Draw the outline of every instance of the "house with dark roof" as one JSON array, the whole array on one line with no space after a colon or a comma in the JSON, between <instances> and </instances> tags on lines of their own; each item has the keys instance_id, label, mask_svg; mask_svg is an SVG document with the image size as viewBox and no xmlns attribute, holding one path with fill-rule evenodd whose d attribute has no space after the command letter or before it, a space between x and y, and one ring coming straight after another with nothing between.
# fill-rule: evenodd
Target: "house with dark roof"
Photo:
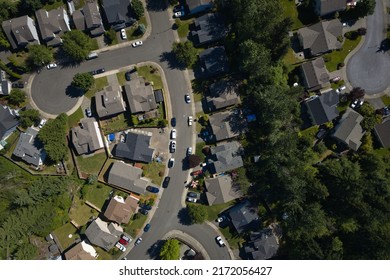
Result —
<instances>
[{"instance_id":1,"label":"house with dark roof","mask_svg":"<svg viewBox=\"0 0 390 280\"><path fill-rule=\"evenodd\" d=\"M225 48L221 46L215 47L207 49L201 52L199 56L201 64L202 71L206 77L216 76L228 73L230 71L228 59L226 53Z\"/></svg>"},{"instance_id":2,"label":"house with dark roof","mask_svg":"<svg viewBox=\"0 0 390 280\"><path fill-rule=\"evenodd\" d=\"M118 187L127 191L133 192L138 194L142 194L146 192L146 188L149 183L149 181L142 177L143 170L123 162L113 162L107 172L108 183Z\"/></svg>"},{"instance_id":3,"label":"house with dark roof","mask_svg":"<svg viewBox=\"0 0 390 280\"><path fill-rule=\"evenodd\" d=\"M348 108L335 128L335 131L332 136L337 140L347 146L352 150L357 151L362 143L361 140L365 132L361 125L363 118L359 113L350 108Z\"/></svg>"},{"instance_id":4,"label":"house with dark roof","mask_svg":"<svg viewBox=\"0 0 390 280\"><path fill-rule=\"evenodd\" d=\"M114 156L138 162L144 162L148 163L152 162L154 153L154 149L150 148L151 136L149 135L132 132L127 132L125 142L121 142L116 145L113 151Z\"/></svg>"},{"instance_id":5,"label":"house with dark roof","mask_svg":"<svg viewBox=\"0 0 390 280\"><path fill-rule=\"evenodd\" d=\"M245 231L256 228L260 225L260 221L257 208L253 207L249 201L245 199L245 201L238 204L234 206L227 211L227 216L230 221L235 229L239 234Z\"/></svg>"},{"instance_id":6,"label":"house with dark roof","mask_svg":"<svg viewBox=\"0 0 390 280\"><path fill-rule=\"evenodd\" d=\"M71 133L71 139L74 146L76 150L79 155L91 153L99 149L104 148L104 144L103 141L98 124L94 119L89 118L85 118L80 120L80 126L72 128Z\"/></svg>"},{"instance_id":7,"label":"house with dark roof","mask_svg":"<svg viewBox=\"0 0 390 280\"><path fill-rule=\"evenodd\" d=\"M38 131L30 126L25 132L21 133L17 144L14 150L13 155L21 159L27 163L32 165L37 168L42 165L46 157L46 154L44 150L42 145L37 138Z\"/></svg>"},{"instance_id":8,"label":"house with dark roof","mask_svg":"<svg viewBox=\"0 0 390 280\"><path fill-rule=\"evenodd\" d=\"M374 130L376 136L382 147L386 148L390 148L390 119L387 119L389 120L383 122L383 123L375 125Z\"/></svg>"},{"instance_id":9,"label":"house with dark roof","mask_svg":"<svg viewBox=\"0 0 390 280\"><path fill-rule=\"evenodd\" d=\"M339 19L334 19L332 20L319 22L313 25L301 28L297 32L300 43L305 53L309 56L317 56L330 51L342 48L342 42L339 41L342 35L342 24Z\"/></svg>"},{"instance_id":10,"label":"house with dark roof","mask_svg":"<svg viewBox=\"0 0 390 280\"><path fill-rule=\"evenodd\" d=\"M206 46L218 42L222 40L227 36L228 30L224 23L222 16L219 14L213 13L209 13L195 19L194 26L194 30L191 31L191 37L193 42L195 46Z\"/></svg>"},{"instance_id":11,"label":"house with dark roof","mask_svg":"<svg viewBox=\"0 0 390 280\"><path fill-rule=\"evenodd\" d=\"M82 9L75 11L72 15L73 19L76 29L83 31L88 31L91 36L98 36L104 33L105 31L102 21L102 19L97 1L92 0L88 0L85 4Z\"/></svg>"},{"instance_id":12,"label":"house with dark roof","mask_svg":"<svg viewBox=\"0 0 390 280\"><path fill-rule=\"evenodd\" d=\"M102 0L102 6L104 10L108 23L111 25L114 30L118 30L122 28L124 28L131 25L136 21L135 19L131 17L130 8L130 0Z\"/></svg>"},{"instance_id":13,"label":"house with dark roof","mask_svg":"<svg viewBox=\"0 0 390 280\"><path fill-rule=\"evenodd\" d=\"M186 5L188 9L189 14L194 14L207 11L210 10L213 6L213 1L211 0L185 0Z\"/></svg>"},{"instance_id":14,"label":"house with dark roof","mask_svg":"<svg viewBox=\"0 0 390 280\"><path fill-rule=\"evenodd\" d=\"M243 150L240 144L236 141L233 141L215 146L210 148L211 155L208 159L208 168L211 174L221 173L242 167L244 165L242 158Z\"/></svg>"},{"instance_id":15,"label":"house with dark roof","mask_svg":"<svg viewBox=\"0 0 390 280\"><path fill-rule=\"evenodd\" d=\"M60 36L64 34L65 32L70 31L70 23L68 15L65 9L61 7L62 8L55 9L48 11L44 9L36 10L35 14L37 21L41 38L43 42L45 42L47 46L58 46L62 44L62 40Z\"/></svg>"},{"instance_id":16,"label":"house with dark roof","mask_svg":"<svg viewBox=\"0 0 390 280\"><path fill-rule=\"evenodd\" d=\"M246 130L247 126L246 120L239 115L234 113L233 111L222 111L209 116L209 122L214 136L216 141L220 141L229 139L237 136L241 134Z\"/></svg>"},{"instance_id":17,"label":"house with dark roof","mask_svg":"<svg viewBox=\"0 0 390 280\"><path fill-rule=\"evenodd\" d=\"M151 111L157 108L157 104L154 96L153 89L150 83L146 83L144 77L135 77L125 84L124 89L129 107L132 114Z\"/></svg>"},{"instance_id":18,"label":"house with dark roof","mask_svg":"<svg viewBox=\"0 0 390 280\"><path fill-rule=\"evenodd\" d=\"M321 96L315 95L306 100L304 104L305 104L310 117L311 121L313 125L320 125L333 120L334 119L339 116L339 112L337 108L339 101L339 97L338 93L334 90L330 90L319 95Z\"/></svg>"},{"instance_id":19,"label":"house with dark roof","mask_svg":"<svg viewBox=\"0 0 390 280\"><path fill-rule=\"evenodd\" d=\"M314 3L314 10L317 15L323 17L321 16L326 16L332 14L336 12L344 11L346 9L347 1L348 0L315 0Z\"/></svg>"},{"instance_id":20,"label":"house with dark roof","mask_svg":"<svg viewBox=\"0 0 390 280\"><path fill-rule=\"evenodd\" d=\"M326 87L330 87L329 76L328 70L327 70L324 59L320 57L313 60L306 62L301 65L301 72L303 77L303 81L305 88L309 91L313 91L321 89Z\"/></svg>"},{"instance_id":21,"label":"house with dark roof","mask_svg":"<svg viewBox=\"0 0 390 280\"><path fill-rule=\"evenodd\" d=\"M241 197L242 195L239 186L233 185L231 175L224 175L213 178L205 179L206 193L206 198L209 205L222 204Z\"/></svg>"},{"instance_id":22,"label":"house with dark roof","mask_svg":"<svg viewBox=\"0 0 390 280\"><path fill-rule=\"evenodd\" d=\"M96 110L99 118L106 118L114 116L120 114L126 110L124 101L122 95L121 89L119 85L115 86L110 85L106 87L101 91L100 91L95 94L96 106Z\"/></svg>"},{"instance_id":23,"label":"house with dark roof","mask_svg":"<svg viewBox=\"0 0 390 280\"><path fill-rule=\"evenodd\" d=\"M6 74L6 72L2 70L0 70L0 95L9 95L12 89L12 87L11 82L7 79Z\"/></svg>"},{"instance_id":24,"label":"house with dark roof","mask_svg":"<svg viewBox=\"0 0 390 280\"><path fill-rule=\"evenodd\" d=\"M20 17L7 20L2 22L2 27L5 34L13 49L24 48L28 45L35 44L40 44L38 35L36 27L33 19L25 15Z\"/></svg>"},{"instance_id":25,"label":"house with dark roof","mask_svg":"<svg viewBox=\"0 0 390 280\"><path fill-rule=\"evenodd\" d=\"M123 228L115 223L107 223L103 221L99 218L97 218L93 221L92 221L85 231L85 234L91 244L98 246L102 248L106 251L108 251L114 247L115 243L119 241L120 237L123 233Z\"/></svg>"},{"instance_id":26,"label":"house with dark roof","mask_svg":"<svg viewBox=\"0 0 390 280\"><path fill-rule=\"evenodd\" d=\"M84 241L81 241L71 248L64 253L65 259L68 260L95 260L99 256L94 248L94 247Z\"/></svg>"},{"instance_id":27,"label":"house with dark roof","mask_svg":"<svg viewBox=\"0 0 390 280\"><path fill-rule=\"evenodd\" d=\"M249 240L243 247L248 259L253 260L265 260L270 259L276 255L278 251L279 245L278 240L270 227L260 232L252 232L249 237Z\"/></svg>"},{"instance_id":28,"label":"house with dark roof","mask_svg":"<svg viewBox=\"0 0 390 280\"><path fill-rule=\"evenodd\" d=\"M0 106L0 141L5 140L15 131L19 122L16 115L16 111L6 106Z\"/></svg>"},{"instance_id":29,"label":"house with dark roof","mask_svg":"<svg viewBox=\"0 0 390 280\"><path fill-rule=\"evenodd\" d=\"M135 212L138 206L138 201L140 200L132 196L128 196L125 200L123 197L119 196L114 196L110 201L105 211L104 210L104 215L108 220L113 221L119 224L127 224L130 220L131 217Z\"/></svg>"},{"instance_id":30,"label":"house with dark roof","mask_svg":"<svg viewBox=\"0 0 390 280\"><path fill-rule=\"evenodd\" d=\"M222 79L210 85L209 90L210 95L206 97L208 107L209 111L215 111L241 103L240 98L238 94L238 85L236 81L229 79Z\"/></svg>"}]
</instances>

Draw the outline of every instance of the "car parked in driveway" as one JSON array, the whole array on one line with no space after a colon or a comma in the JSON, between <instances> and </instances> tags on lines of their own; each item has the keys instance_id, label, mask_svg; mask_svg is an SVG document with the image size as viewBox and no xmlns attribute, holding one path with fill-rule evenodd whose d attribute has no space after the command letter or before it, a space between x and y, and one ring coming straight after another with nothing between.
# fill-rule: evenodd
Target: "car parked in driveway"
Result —
<instances>
[{"instance_id":1,"label":"car parked in driveway","mask_svg":"<svg viewBox=\"0 0 390 280\"><path fill-rule=\"evenodd\" d=\"M179 11L174 13L174 18L178 18L184 16L184 12L183 11Z\"/></svg>"},{"instance_id":2,"label":"car parked in driveway","mask_svg":"<svg viewBox=\"0 0 390 280\"><path fill-rule=\"evenodd\" d=\"M16 83L12 83L12 88L24 88L24 83L22 82L14 82Z\"/></svg>"},{"instance_id":3,"label":"car parked in driveway","mask_svg":"<svg viewBox=\"0 0 390 280\"><path fill-rule=\"evenodd\" d=\"M47 65L46 68L48 69L52 69L57 67L57 64L55 63L51 63Z\"/></svg>"},{"instance_id":4,"label":"car parked in driveway","mask_svg":"<svg viewBox=\"0 0 390 280\"><path fill-rule=\"evenodd\" d=\"M128 71L125 73L125 77L126 81L130 81L131 79L131 73L132 72Z\"/></svg>"},{"instance_id":5,"label":"car parked in driveway","mask_svg":"<svg viewBox=\"0 0 390 280\"><path fill-rule=\"evenodd\" d=\"M224 216L220 216L222 217L218 217L216 220L216 222L220 223L224 221L225 220Z\"/></svg>"},{"instance_id":6,"label":"car parked in driveway","mask_svg":"<svg viewBox=\"0 0 390 280\"><path fill-rule=\"evenodd\" d=\"M331 79L330 78L330 82L334 83L340 81L341 79L341 77L339 76L337 76L335 77Z\"/></svg>"},{"instance_id":7,"label":"car parked in driveway","mask_svg":"<svg viewBox=\"0 0 390 280\"><path fill-rule=\"evenodd\" d=\"M351 108L356 110L357 109L361 107L363 105L364 101L359 99L357 99L353 101L350 106L351 106Z\"/></svg>"},{"instance_id":8,"label":"car parked in driveway","mask_svg":"<svg viewBox=\"0 0 390 280\"><path fill-rule=\"evenodd\" d=\"M92 117L92 113L90 108L89 107L85 109L86 116L88 117Z\"/></svg>"},{"instance_id":9,"label":"car parked in driveway","mask_svg":"<svg viewBox=\"0 0 390 280\"><path fill-rule=\"evenodd\" d=\"M143 45L143 42L141 41L135 41L137 42L133 42L132 45L134 48L139 46Z\"/></svg>"},{"instance_id":10,"label":"car parked in driveway","mask_svg":"<svg viewBox=\"0 0 390 280\"><path fill-rule=\"evenodd\" d=\"M147 204L143 203L139 205L139 207L149 211L152 209L152 206L151 206Z\"/></svg>"},{"instance_id":11,"label":"car parked in driveway","mask_svg":"<svg viewBox=\"0 0 390 280\"><path fill-rule=\"evenodd\" d=\"M339 94L345 91L346 90L346 86L344 85L336 89L336 92Z\"/></svg>"},{"instance_id":12,"label":"car parked in driveway","mask_svg":"<svg viewBox=\"0 0 390 280\"><path fill-rule=\"evenodd\" d=\"M169 184L170 180L170 177L168 176L166 177L165 177L163 182L162 185L163 188L167 188Z\"/></svg>"},{"instance_id":13,"label":"car parked in driveway","mask_svg":"<svg viewBox=\"0 0 390 280\"><path fill-rule=\"evenodd\" d=\"M46 124L47 120L45 119L41 119L41 120L38 126L40 129Z\"/></svg>"},{"instance_id":14,"label":"car parked in driveway","mask_svg":"<svg viewBox=\"0 0 390 280\"><path fill-rule=\"evenodd\" d=\"M197 199L196 198L188 197L185 199L189 202L191 202L196 203L197 201Z\"/></svg>"},{"instance_id":15,"label":"car parked in driveway","mask_svg":"<svg viewBox=\"0 0 390 280\"><path fill-rule=\"evenodd\" d=\"M217 236L216 239L217 242L220 247L225 247L225 245L224 241L223 241L221 236Z\"/></svg>"},{"instance_id":16,"label":"car parked in driveway","mask_svg":"<svg viewBox=\"0 0 390 280\"><path fill-rule=\"evenodd\" d=\"M119 250L124 252L125 250L126 252L126 247L118 242L114 245L119 249Z\"/></svg>"},{"instance_id":17,"label":"car parked in driveway","mask_svg":"<svg viewBox=\"0 0 390 280\"><path fill-rule=\"evenodd\" d=\"M120 240L119 238L119 243L125 246L129 245L128 244L128 241L125 240L121 238Z\"/></svg>"},{"instance_id":18,"label":"car parked in driveway","mask_svg":"<svg viewBox=\"0 0 390 280\"><path fill-rule=\"evenodd\" d=\"M188 197L197 198L198 194L197 196L197 193L193 192L188 192L187 195Z\"/></svg>"},{"instance_id":19,"label":"car parked in driveway","mask_svg":"<svg viewBox=\"0 0 390 280\"><path fill-rule=\"evenodd\" d=\"M159 192L159 188L152 186L148 186L147 185L146 190L153 193L158 193Z\"/></svg>"},{"instance_id":20,"label":"car parked in driveway","mask_svg":"<svg viewBox=\"0 0 390 280\"><path fill-rule=\"evenodd\" d=\"M125 29L121 29L120 31L121 35L121 38L124 40L128 39L127 38L126 30Z\"/></svg>"},{"instance_id":21,"label":"car parked in driveway","mask_svg":"<svg viewBox=\"0 0 390 280\"><path fill-rule=\"evenodd\" d=\"M132 240L133 239L128 236L124 234L121 236L121 238L130 243Z\"/></svg>"},{"instance_id":22,"label":"car parked in driveway","mask_svg":"<svg viewBox=\"0 0 390 280\"><path fill-rule=\"evenodd\" d=\"M139 214L140 213L144 215L148 215L149 211L143 208L140 208L139 210Z\"/></svg>"}]
</instances>

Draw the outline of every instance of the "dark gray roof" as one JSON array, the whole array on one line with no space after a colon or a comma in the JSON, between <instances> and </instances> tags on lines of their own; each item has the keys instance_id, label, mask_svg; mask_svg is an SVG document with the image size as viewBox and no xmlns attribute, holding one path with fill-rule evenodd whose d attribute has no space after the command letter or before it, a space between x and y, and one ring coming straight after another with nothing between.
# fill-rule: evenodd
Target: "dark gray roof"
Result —
<instances>
[{"instance_id":1,"label":"dark gray roof","mask_svg":"<svg viewBox=\"0 0 390 280\"><path fill-rule=\"evenodd\" d=\"M191 32L194 42L196 46L209 44L214 43L226 37L228 30L223 21L223 18L219 14L209 13L200 17L195 20L195 27L196 29Z\"/></svg>"},{"instance_id":2,"label":"dark gray roof","mask_svg":"<svg viewBox=\"0 0 390 280\"><path fill-rule=\"evenodd\" d=\"M273 234L272 229L267 229L261 232L255 232L251 233L249 239L251 240L243 247L249 259L256 260L264 260L269 259L276 255L279 247L277 237Z\"/></svg>"},{"instance_id":3,"label":"dark gray roof","mask_svg":"<svg viewBox=\"0 0 390 280\"><path fill-rule=\"evenodd\" d=\"M233 186L232 181L230 175L219 176L214 178L210 178L205 180L205 185L207 190L206 195L207 200L209 205L212 205L225 203L235 199L241 197L242 195L238 186Z\"/></svg>"},{"instance_id":4,"label":"dark gray roof","mask_svg":"<svg viewBox=\"0 0 390 280\"><path fill-rule=\"evenodd\" d=\"M108 117L114 115L121 113L125 111L125 105L122 96L121 90L119 86L108 86L103 90L95 94L96 106L96 110L99 117L100 118Z\"/></svg>"},{"instance_id":5,"label":"dark gray roof","mask_svg":"<svg viewBox=\"0 0 390 280\"><path fill-rule=\"evenodd\" d=\"M207 49L200 53L200 55L199 55L203 70L207 76L212 76L224 74L229 72L229 64L224 47L220 46L221 47L215 47Z\"/></svg>"},{"instance_id":6,"label":"dark gray roof","mask_svg":"<svg viewBox=\"0 0 390 280\"><path fill-rule=\"evenodd\" d=\"M212 5L212 0L185 0L186 4L187 4L190 11L195 9L201 6L205 6L207 7L211 5Z\"/></svg>"},{"instance_id":7,"label":"dark gray roof","mask_svg":"<svg viewBox=\"0 0 390 280\"><path fill-rule=\"evenodd\" d=\"M322 94L321 96L316 96L305 102L307 107L313 123L313 125L320 125L330 121L336 118L339 114L337 107L339 101L339 97L336 91L332 90Z\"/></svg>"},{"instance_id":8,"label":"dark gray roof","mask_svg":"<svg viewBox=\"0 0 390 280\"><path fill-rule=\"evenodd\" d=\"M55 46L61 44L63 40L59 36L65 32L70 30L69 22L69 18L65 9L64 8L52 9L54 10L46 11L45 9L41 9L35 12L42 40L46 42L48 46Z\"/></svg>"},{"instance_id":9,"label":"dark gray roof","mask_svg":"<svg viewBox=\"0 0 390 280\"><path fill-rule=\"evenodd\" d=\"M338 36L342 36L342 25L339 19L335 19L328 21L323 21L307 27L304 27L298 30L298 34L299 36L304 50L309 50L311 55L316 55L327 52L331 50L339 49L343 46L337 39Z\"/></svg>"},{"instance_id":10,"label":"dark gray roof","mask_svg":"<svg viewBox=\"0 0 390 280\"><path fill-rule=\"evenodd\" d=\"M104 147L103 140L99 130L98 123L94 119L87 118L80 120L81 125L76 127L72 128L71 132L71 136L72 142L76 150L79 155L81 154L90 153L94 151Z\"/></svg>"},{"instance_id":11,"label":"dark gray roof","mask_svg":"<svg viewBox=\"0 0 390 280\"><path fill-rule=\"evenodd\" d=\"M7 107L1 106L0 107L0 140L7 134L7 130L8 131L15 128L18 124L19 123L15 114L14 111Z\"/></svg>"},{"instance_id":12,"label":"dark gray roof","mask_svg":"<svg viewBox=\"0 0 390 280\"><path fill-rule=\"evenodd\" d=\"M152 87L150 84L146 85L144 77L138 77L132 79L125 84L124 88L131 113L136 114L134 113L147 112L156 109L157 105L154 96Z\"/></svg>"},{"instance_id":13,"label":"dark gray roof","mask_svg":"<svg viewBox=\"0 0 390 280\"><path fill-rule=\"evenodd\" d=\"M114 156L123 158L139 162L148 162L146 163L152 162L154 151L150 146L151 136L135 133L129 132L126 136L125 142L118 143L113 151Z\"/></svg>"},{"instance_id":14,"label":"dark gray roof","mask_svg":"<svg viewBox=\"0 0 390 280\"><path fill-rule=\"evenodd\" d=\"M259 222L259 217L257 213L257 209L252 206L250 202L248 200L236 205L230 209L227 212L230 219L234 227L238 233L240 233L246 230L256 226Z\"/></svg>"},{"instance_id":15,"label":"dark gray roof","mask_svg":"<svg viewBox=\"0 0 390 280\"><path fill-rule=\"evenodd\" d=\"M241 145L236 141L232 141L215 147L211 147L211 152L212 156L210 157L208 162L209 164L209 170L211 174L219 173L232 170L243 166L243 161L241 156L243 152Z\"/></svg>"},{"instance_id":16,"label":"dark gray roof","mask_svg":"<svg viewBox=\"0 0 390 280\"><path fill-rule=\"evenodd\" d=\"M156 103L160 103L164 101L164 97L163 94L162 89L157 89L159 90L154 90L154 94Z\"/></svg>"},{"instance_id":17,"label":"dark gray roof","mask_svg":"<svg viewBox=\"0 0 390 280\"><path fill-rule=\"evenodd\" d=\"M38 133L38 131L31 127L28 127L25 133L21 133L17 144L13 153L13 155L22 159L28 163L33 165L37 167L43 163L44 158L43 147L36 137Z\"/></svg>"},{"instance_id":18,"label":"dark gray roof","mask_svg":"<svg viewBox=\"0 0 390 280\"><path fill-rule=\"evenodd\" d=\"M90 32L92 36L96 36L101 34L105 32L104 27L102 21L102 19L97 2L98 1L90 1L86 2L83 8L83 11L85 19L86 27Z\"/></svg>"},{"instance_id":19,"label":"dark gray roof","mask_svg":"<svg viewBox=\"0 0 390 280\"><path fill-rule=\"evenodd\" d=\"M114 162L108 170L108 183L129 191L134 192L138 194L142 194L146 192L146 188L148 184L148 181L142 178L142 169L133 166L122 162Z\"/></svg>"},{"instance_id":20,"label":"dark gray roof","mask_svg":"<svg viewBox=\"0 0 390 280\"><path fill-rule=\"evenodd\" d=\"M9 95L12 89L11 84L12 83L8 80L2 80L0 83L0 95Z\"/></svg>"},{"instance_id":21,"label":"dark gray roof","mask_svg":"<svg viewBox=\"0 0 390 280\"><path fill-rule=\"evenodd\" d=\"M333 13L337 11L342 11L346 9L346 4L347 0L317 0L316 3L318 6L317 12L319 16L324 16Z\"/></svg>"},{"instance_id":22,"label":"dark gray roof","mask_svg":"<svg viewBox=\"0 0 390 280\"><path fill-rule=\"evenodd\" d=\"M384 148L389 148L390 146L390 119L388 119L388 120L380 124L377 124L374 129L375 133L377 136L379 141Z\"/></svg>"},{"instance_id":23,"label":"dark gray roof","mask_svg":"<svg viewBox=\"0 0 390 280\"><path fill-rule=\"evenodd\" d=\"M306 62L302 64L302 70L305 86L307 90L317 90L329 85L330 85L329 80L329 75L327 70L326 67L324 59L322 57Z\"/></svg>"},{"instance_id":24,"label":"dark gray roof","mask_svg":"<svg viewBox=\"0 0 390 280\"><path fill-rule=\"evenodd\" d=\"M213 134L214 134L216 141L220 141L232 138L237 136L244 132L247 126L245 118L243 118L239 115L234 114L232 111L224 111L213 114L209 116L209 120Z\"/></svg>"},{"instance_id":25,"label":"dark gray roof","mask_svg":"<svg viewBox=\"0 0 390 280\"><path fill-rule=\"evenodd\" d=\"M105 12L108 23L112 25L113 24L131 22L132 19L130 17L128 13L129 11L130 0L103 0L102 3L103 8Z\"/></svg>"},{"instance_id":26,"label":"dark gray roof","mask_svg":"<svg viewBox=\"0 0 390 280\"><path fill-rule=\"evenodd\" d=\"M116 242L120 239L121 234L123 233L123 229L119 226L112 223L109 224L103 221L99 218L96 218L87 228L85 231L85 235L91 243L102 248L107 251L108 251L114 247Z\"/></svg>"},{"instance_id":27,"label":"dark gray roof","mask_svg":"<svg viewBox=\"0 0 390 280\"><path fill-rule=\"evenodd\" d=\"M211 95L206 97L209 110L212 111L218 110L226 107L235 105L240 103L240 98L238 95L238 85L236 81L224 79L214 83L210 85L209 91Z\"/></svg>"},{"instance_id":28,"label":"dark gray roof","mask_svg":"<svg viewBox=\"0 0 390 280\"><path fill-rule=\"evenodd\" d=\"M365 132L364 133L363 129L360 124L363 119L362 115L351 109L349 107L342 117L339 123L336 127L333 136L334 137L345 144L356 152L362 143L361 140Z\"/></svg>"},{"instance_id":29,"label":"dark gray roof","mask_svg":"<svg viewBox=\"0 0 390 280\"><path fill-rule=\"evenodd\" d=\"M84 14L82 10L77 10L73 12L72 16L74 25L75 25L76 29L83 31L87 29L86 24Z\"/></svg>"},{"instance_id":30,"label":"dark gray roof","mask_svg":"<svg viewBox=\"0 0 390 280\"><path fill-rule=\"evenodd\" d=\"M27 16L23 16L7 20L2 23L3 30L7 37L11 45L14 49L27 46L29 44L39 44L39 40L37 31L33 19Z\"/></svg>"}]
</instances>

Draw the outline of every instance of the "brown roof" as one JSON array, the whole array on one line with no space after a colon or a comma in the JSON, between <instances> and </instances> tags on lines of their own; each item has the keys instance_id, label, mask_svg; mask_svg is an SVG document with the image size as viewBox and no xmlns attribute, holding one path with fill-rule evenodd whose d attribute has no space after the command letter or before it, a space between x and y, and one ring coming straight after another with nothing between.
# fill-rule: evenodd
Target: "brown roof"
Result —
<instances>
[{"instance_id":1,"label":"brown roof","mask_svg":"<svg viewBox=\"0 0 390 280\"><path fill-rule=\"evenodd\" d=\"M97 255L97 254L94 248L90 245L82 241L74 246L66 252L65 251L65 256L66 260L95 260Z\"/></svg>"},{"instance_id":2,"label":"brown roof","mask_svg":"<svg viewBox=\"0 0 390 280\"><path fill-rule=\"evenodd\" d=\"M135 212L138 205L139 200L133 197L129 196L128 196L125 201L121 196L116 196L111 199L109 204L105 212L104 211L104 216L108 219L116 222L119 224L126 224L130 221L131 215Z\"/></svg>"}]
</instances>

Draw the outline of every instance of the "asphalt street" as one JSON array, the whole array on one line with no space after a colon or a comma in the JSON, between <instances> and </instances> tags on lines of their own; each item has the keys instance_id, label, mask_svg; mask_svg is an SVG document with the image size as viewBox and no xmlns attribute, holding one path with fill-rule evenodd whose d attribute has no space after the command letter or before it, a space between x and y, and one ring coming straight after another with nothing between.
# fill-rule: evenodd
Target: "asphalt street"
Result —
<instances>
[{"instance_id":1,"label":"asphalt street","mask_svg":"<svg viewBox=\"0 0 390 280\"><path fill-rule=\"evenodd\" d=\"M382 43L386 36L386 32L385 19L384 20L385 13L382 0L377 0L374 14L367 17L367 32L364 43L360 49L353 55L347 64L347 76L349 81L353 87L359 87L364 88L367 94L374 94L384 91L390 84L390 57L388 53L384 51Z\"/></svg>"},{"instance_id":2,"label":"asphalt street","mask_svg":"<svg viewBox=\"0 0 390 280\"><path fill-rule=\"evenodd\" d=\"M44 70L34 78L31 90L33 100L38 107L47 113L56 114L68 111L76 104L77 98L66 93L74 75L79 72L85 72L104 67L107 71L146 61L152 61L160 64L165 73L169 90L173 116L177 119L176 129L177 133L177 150L175 154L175 166L168 171L171 178L169 187L164 190L156 212L150 222L151 226L150 231L142 235L143 240L140 246L133 248L128 255L127 259L150 259L151 257L148 253L148 249L168 232L174 229L183 231L199 241L207 251L211 259L230 259L227 248L219 248L215 240L217 233L214 229L206 224L198 225L187 225L188 221L183 216L182 197L185 190L184 183L188 179L189 171L183 169L182 161L185 157L187 147L192 146L193 138L195 131L195 126L188 127L187 117L192 114L192 107L184 102L184 96L190 89L183 71L174 67L169 54L175 38L172 28L174 21L170 16L164 3L158 0L150 1L148 8L152 26L152 33L142 46L137 48L127 47L100 53L98 59L88 61L74 67L58 68L50 70Z\"/></svg>"}]
</instances>

